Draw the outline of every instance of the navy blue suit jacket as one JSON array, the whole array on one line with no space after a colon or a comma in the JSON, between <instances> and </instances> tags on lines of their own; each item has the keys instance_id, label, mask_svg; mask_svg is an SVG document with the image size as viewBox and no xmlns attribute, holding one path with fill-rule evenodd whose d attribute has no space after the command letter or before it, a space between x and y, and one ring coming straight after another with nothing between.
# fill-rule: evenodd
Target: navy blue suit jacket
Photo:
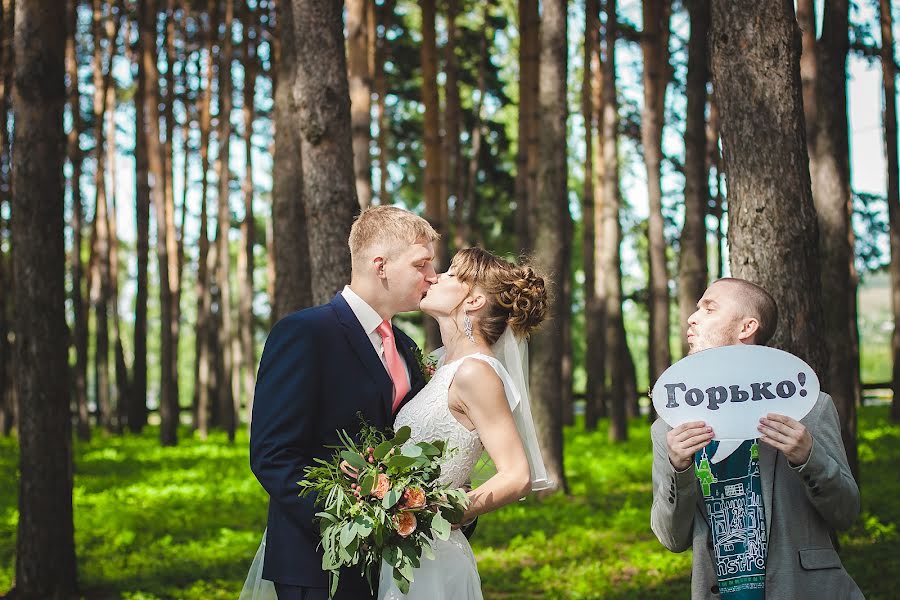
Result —
<instances>
[{"instance_id":1,"label":"navy blue suit jacket","mask_svg":"<svg viewBox=\"0 0 900 600\"><path fill-rule=\"evenodd\" d=\"M312 464L315 458L330 460L335 450L326 447L340 444L336 432L342 429L356 437L360 428L359 412L368 424L381 428L389 427L393 424L392 405L393 389L391 379L357 318L343 297L339 293L330 303L292 313L278 322L268 336L258 371L251 426L250 461L252 471L269 494L268 526L263 578L290 585L313 587L327 587L327 575L322 569L318 527L313 521L315 513L314 496L300 497L297 482L303 478L304 468ZM414 356L415 342L394 326L395 341L410 370L411 389L404 404L426 384ZM341 575L341 589L358 588L368 596L368 586L358 572L349 571Z\"/></svg>"}]
</instances>

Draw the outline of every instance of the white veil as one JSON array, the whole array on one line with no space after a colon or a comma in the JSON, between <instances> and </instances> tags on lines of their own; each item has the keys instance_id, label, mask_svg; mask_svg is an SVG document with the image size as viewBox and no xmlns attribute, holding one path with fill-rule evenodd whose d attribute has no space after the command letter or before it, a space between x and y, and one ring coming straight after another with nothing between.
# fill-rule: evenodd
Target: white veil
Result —
<instances>
[{"instance_id":1,"label":"white veil","mask_svg":"<svg viewBox=\"0 0 900 600\"><path fill-rule=\"evenodd\" d=\"M491 349L509 374L510 382L504 381L507 391L507 396L517 429L524 447L531 471L531 491L545 490L554 487L554 482L549 479L544 463L537 438L531 410L528 383L528 344L526 340L517 338L508 326Z\"/></svg>"}]
</instances>

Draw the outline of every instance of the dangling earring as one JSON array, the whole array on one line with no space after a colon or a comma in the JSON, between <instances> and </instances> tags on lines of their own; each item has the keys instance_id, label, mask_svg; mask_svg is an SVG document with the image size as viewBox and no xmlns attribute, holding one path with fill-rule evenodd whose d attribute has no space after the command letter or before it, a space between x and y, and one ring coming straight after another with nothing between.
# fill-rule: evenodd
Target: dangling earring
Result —
<instances>
[{"instance_id":1,"label":"dangling earring","mask_svg":"<svg viewBox=\"0 0 900 600\"><path fill-rule=\"evenodd\" d=\"M466 336L471 342L476 342L473 334L473 329L472 322L468 314L469 313L465 313L464 320L463 325L464 323L464 332Z\"/></svg>"}]
</instances>

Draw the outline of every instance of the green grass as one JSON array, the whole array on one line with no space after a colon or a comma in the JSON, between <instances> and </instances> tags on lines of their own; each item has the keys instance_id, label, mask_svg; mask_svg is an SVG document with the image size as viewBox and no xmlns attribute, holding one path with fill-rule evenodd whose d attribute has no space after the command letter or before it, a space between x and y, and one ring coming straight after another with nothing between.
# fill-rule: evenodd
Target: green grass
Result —
<instances>
[{"instance_id":1,"label":"green grass","mask_svg":"<svg viewBox=\"0 0 900 600\"><path fill-rule=\"evenodd\" d=\"M203 442L185 436L179 448L159 449L154 429L142 436L98 437L89 444L76 444L75 513L80 585L85 598L121 598L146 600L151 598L236 599L264 526L266 497L247 467L247 433L242 431L233 447L220 435ZM649 528L650 482L649 426L634 421L629 443L614 446L607 441L605 429L592 434L572 429L566 432L566 467L572 494L516 503L481 519L473 542L487 598L657 599L689 597L690 553L671 554L657 542ZM886 407L863 408L859 422L864 517L841 537L843 562L870 600L893 598L900 579L900 531L900 426L888 426ZM13 439L0 440L0 596L11 587L14 566L17 513L16 446Z\"/></svg>"}]
</instances>

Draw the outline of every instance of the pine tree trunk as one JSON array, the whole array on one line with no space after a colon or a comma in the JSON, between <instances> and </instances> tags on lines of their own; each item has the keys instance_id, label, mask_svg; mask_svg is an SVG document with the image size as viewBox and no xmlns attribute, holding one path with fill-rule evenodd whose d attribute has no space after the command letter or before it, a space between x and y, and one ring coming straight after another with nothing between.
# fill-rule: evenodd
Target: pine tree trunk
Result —
<instances>
[{"instance_id":1,"label":"pine tree trunk","mask_svg":"<svg viewBox=\"0 0 900 600\"><path fill-rule=\"evenodd\" d=\"M129 375L126 362L120 323L119 304L119 267L116 184L117 165L116 132L116 91L111 85L107 90L106 102L108 157L110 180L109 210L108 219L109 248L110 316L112 320L113 352L115 363L115 412L112 430L121 434L127 421L127 408L129 403L130 389Z\"/></svg>"},{"instance_id":2,"label":"pine tree trunk","mask_svg":"<svg viewBox=\"0 0 900 600\"><path fill-rule=\"evenodd\" d=\"M704 293L708 281L706 216L709 199L709 166L707 161L706 117L707 95L707 85L709 78L708 58L709 0L692 0L688 5L690 17L691 36L688 44L687 99L685 134L684 195L685 213L680 242L678 290L682 356L686 356L689 351L686 337L688 317L696 310L696 304Z\"/></svg>"},{"instance_id":3,"label":"pine tree trunk","mask_svg":"<svg viewBox=\"0 0 900 600\"><path fill-rule=\"evenodd\" d=\"M368 53L369 47L368 34L369 30L367 17L368 5L375 0L347 0L347 21L348 41L347 48L348 80L351 105L351 120L354 169L357 194L361 211L372 203L371 163L370 153L371 135L371 113L372 81L370 76Z\"/></svg>"},{"instance_id":4,"label":"pine tree trunk","mask_svg":"<svg viewBox=\"0 0 900 600\"><path fill-rule=\"evenodd\" d=\"M532 336L530 370L532 407L536 430L549 476L561 490L567 489L563 464L563 448L561 414L561 388L562 384L560 352L564 339L563 331L566 311L564 286L568 273L564 252L558 236L565 229L567 220L566 105L567 41L566 0L554 0L544 4L541 26L539 111L542 117L540 123L540 170L537 202L530 204L529 226L534 258L556 283L556 294L551 306L552 320Z\"/></svg>"},{"instance_id":5,"label":"pine tree trunk","mask_svg":"<svg viewBox=\"0 0 900 600\"><path fill-rule=\"evenodd\" d=\"M274 321L292 312L312 305L310 252L306 212L304 206L300 130L300 124L297 120L298 108L294 100L293 89L296 76L296 63L293 10L292 1L281 1L278 6L278 28L274 114L275 128L273 174L273 235L275 258Z\"/></svg>"},{"instance_id":6,"label":"pine tree trunk","mask_svg":"<svg viewBox=\"0 0 900 600\"><path fill-rule=\"evenodd\" d=\"M77 0L67 0L67 12L66 69L69 82L68 101L72 117L72 123L68 136L68 146L69 160L72 166L71 190L72 206L71 228L72 232L72 244L70 260L72 287L73 341L75 352L75 366L72 373L77 414L77 433L80 440L89 441L91 436L87 399L88 325L88 314L84 294L84 267L81 255L83 243L84 205L80 186L83 163L83 156L79 143L79 138L82 128L78 82L75 33L77 29L76 6ZM6 127L6 110L4 106L2 134L5 143Z\"/></svg>"},{"instance_id":7,"label":"pine tree trunk","mask_svg":"<svg viewBox=\"0 0 900 600\"><path fill-rule=\"evenodd\" d=\"M150 196L147 134L145 112L147 92L146 87L146 75L143 64L142 37L139 35L135 44L134 60L137 64L137 76L135 102L135 177L136 249L137 272L134 331L134 353L132 385L128 415L129 431L139 434L147 423L147 317L149 293L148 264L149 260Z\"/></svg>"},{"instance_id":8,"label":"pine tree trunk","mask_svg":"<svg viewBox=\"0 0 900 600\"><path fill-rule=\"evenodd\" d=\"M312 299L316 304L326 302L350 280L350 262L347 241L352 221L359 208L354 184L348 85L341 11L342 3L338 1L316 2L309 0L293 0L294 32L296 43L297 70L294 91L299 110L303 182L303 195L306 205L311 263Z\"/></svg>"},{"instance_id":9,"label":"pine tree trunk","mask_svg":"<svg viewBox=\"0 0 900 600\"><path fill-rule=\"evenodd\" d=\"M601 270L602 258L600 253L602 225L602 199L603 163L600 156L603 147L599 119L603 112L602 96L603 70L600 58L600 38L599 1L588 0L586 7L585 70L582 100L585 124L587 128L585 142L586 147L585 178L583 197L583 245L585 309L585 368L586 374L585 397L585 430L595 431L600 416L604 413L605 361L603 274Z\"/></svg>"},{"instance_id":10,"label":"pine tree trunk","mask_svg":"<svg viewBox=\"0 0 900 600\"><path fill-rule=\"evenodd\" d=\"M896 99L896 75L894 63L893 21L891 11L891 4L889 0L879 0L881 34L882 38L881 57L884 92L884 108L883 115L887 170L887 201L889 209L891 257L890 265L892 302L894 317L894 328L892 341L893 374L893 397L890 414L893 422L900 422L900 162L898 158L897 118Z\"/></svg>"},{"instance_id":11,"label":"pine tree trunk","mask_svg":"<svg viewBox=\"0 0 900 600\"><path fill-rule=\"evenodd\" d=\"M608 0L605 48L602 131L603 137L603 198L601 239L602 253L601 269L604 274L605 307L606 370L609 375L609 389L610 439L614 441L626 441L628 434L626 414L625 365L625 344L622 311L622 284L620 250L622 231L619 219L620 206L619 189L617 90L615 41L618 34L616 0Z\"/></svg>"},{"instance_id":12,"label":"pine tree trunk","mask_svg":"<svg viewBox=\"0 0 900 600\"><path fill-rule=\"evenodd\" d=\"M93 0L92 30L93 48L92 68L94 89L93 100L95 151L94 191L95 197L91 252L93 269L92 285L90 291L95 314L95 370L94 383L99 425L109 431L113 426L110 381L109 348L110 253L110 246L105 153L105 134L104 130L107 92L111 84L112 51L110 54L110 68L104 68L104 53L101 40L111 43L116 29L112 21L111 6L107 5L110 14L104 16L104 0Z\"/></svg>"},{"instance_id":13,"label":"pine tree trunk","mask_svg":"<svg viewBox=\"0 0 900 600\"><path fill-rule=\"evenodd\" d=\"M770 344L803 358L818 374L827 374L828 356L817 332L825 331L821 291L817 220L810 186L799 69L800 39L791 1L716 0L713 4L710 40L713 83L721 116L721 132L725 169L728 175L730 264L733 275L755 282L769 291L777 302L782 321Z\"/></svg>"},{"instance_id":14,"label":"pine tree trunk","mask_svg":"<svg viewBox=\"0 0 900 600\"><path fill-rule=\"evenodd\" d=\"M447 200L441 196L442 148L440 125L441 120L438 84L438 64L435 23L436 17L435 0L423 0L420 2L422 25L421 62L422 66L422 102L424 106L423 140L425 165L423 174L424 186L424 216L442 237L446 238L447 226L441 219L446 210L441 206ZM426 348L431 350L441 345L440 332L436 321L432 319L425 319ZM441 270L447 267L448 260L443 243L437 243L435 249L435 262Z\"/></svg>"},{"instance_id":15,"label":"pine tree trunk","mask_svg":"<svg viewBox=\"0 0 900 600\"><path fill-rule=\"evenodd\" d=\"M73 473L68 362L67 331L65 308L64 178L65 142L62 113L66 102L65 73L66 18L60 18L58 0L47 0L18 3L15 16L15 71L12 104L14 112L13 148L21 149L12 155L12 238L15 291L15 353L16 395L23 400L19 413L19 513L15 559L15 597L26 600L70 598L75 593L76 577L72 499Z\"/></svg>"},{"instance_id":16,"label":"pine tree trunk","mask_svg":"<svg viewBox=\"0 0 900 600\"><path fill-rule=\"evenodd\" d=\"M390 48L384 36L378 34L379 24L386 30L389 25L388 20L394 12L395 0L387 0L381 5L371 2L370 19L375 22L373 26L374 31L370 38L370 43L374 43L374 63L373 68L374 86L377 97L376 113L379 174L379 203L388 203L388 185L390 178L387 166L389 161L388 136L388 127L386 123L386 109L387 79L385 75L385 63L390 55Z\"/></svg>"},{"instance_id":17,"label":"pine tree trunk","mask_svg":"<svg viewBox=\"0 0 900 600\"><path fill-rule=\"evenodd\" d=\"M0 23L0 31L3 35L0 41L0 82L3 92L0 96L0 155L0 231L5 231L9 239L11 226L9 220L3 216L3 205L11 207L11 158L9 132L13 69L14 0L1 0L0 7L3 17ZM4 272L2 289L8 291L0 302L0 365L0 435L8 436L11 432L15 417L14 369L12 367L12 358L13 350L10 335L15 292L12 274L12 248L7 252L0 250L0 271ZM86 347L82 356L85 362L83 372L86 372ZM82 299L82 312L84 303Z\"/></svg>"},{"instance_id":18,"label":"pine tree trunk","mask_svg":"<svg viewBox=\"0 0 900 600\"><path fill-rule=\"evenodd\" d=\"M241 225L241 234L242 246L238 256L239 320L241 361L240 368L242 395L246 399L248 420L252 412L256 360L253 339L254 256L255 238L255 220L253 204L254 194L252 143L253 128L255 117L255 84L257 68L255 16L249 8L245 12L248 21L243 24L248 34L246 41L246 52L244 64L244 97L243 106L245 149L245 169L243 185L244 209L244 219Z\"/></svg>"},{"instance_id":19,"label":"pine tree trunk","mask_svg":"<svg viewBox=\"0 0 900 600\"><path fill-rule=\"evenodd\" d=\"M167 67L166 78L166 97L159 97L159 104L164 107L165 136L164 155L166 218L166 239L172 316L169 326L172 332L171 371L173 375L169 381L171 397L175 399L175 405L177 411L179 394L178 379L178 354L180 331L180 304L181 290L179 262L178 239L179 235L175 225L174 174L174 131L175 119L174 114L175 88L174 67L177 60L175 45L175 24L176 0L167 0L165 19L165 33L163 45Z\"/></svg>"},{"instance_id":20,"label":"pine tree trunk","mask_svg":"<svg viewBox=\"0 0 900 600\"><path fill-rule=\"evenodd\" d=\"M518 144L516 189L517 193L517 233L520 248L530 247L532 243L528 217L532 212L531 205L534 201L537 187L538 147L538 84L540 45L540 27L539 4L537 0L519 0L518 7L520 34L519 57L520 69L518 131Z\"/></svg>"},{"instance_id":21,"label":"pine tree trunk","mask_svg":"<svg viewBox=\"0 0 900 600\"><path fill-rule=\"evenodd\" d=\"M207 12L209 24L205 42L206 56L206 86L201 96L199 113L201 174L201 209L198 248L198 271L196 287L197 315L195 334L195 380L193 404L197 407L195 424L202 440L207 438L209 427L212 361L210 344L211 326L211 297L209 267L210 263L210 247L208 227L208 219L209 171L210 167L209 152L209 144L211 129L211 107L214 66L213 45L218 29L218 3L214 0L207 0Z\"/></svg>"},{"instance_id":22,"label":"pine tree trunk","mask_svg":"<svg viewBox=\"0 0 900 600\"><path fill-rule=\"evenodd\" d=\"M823 305L826 326L824 340L829 356L829 371L825 373L822 382L834 400L840 419L843 442L852 471L858 477L858 464L856 446L855 364L858 359L854 356L851 327L857 316L851 310L852 280L850 266L853 253L849 242L850 218L848 207L851 198L846 89L847 73L846 62L849 45L848 0L835 0L825 4L822 35L819 43L815 43L815 27L803 31L803 47L810 45L815 67L810 79L805 72L805 58L801 56L801 76L804 88L804 106L812 188L819 228L819 246L822 268L822 291L827 301ZM806 95L807 79L811 80L812 94ZM814 7L810 6L809 15L814 16Z\"/></svg>"},{"instance_id":23,"label":"pine tree trunk","mask_svg":"<svg viewBox=\"0 0 900 600\"><path fill-rule=\"evenodd\" d=\"M662 211L661 162L666 90L670 76L668 43L670 31L671 0L642 0L644 29L642 38L644 107L641 122L641 132L647 176L649 209L648 224L649 300L648 304L649 322L648 352L649 378L651 385L671 363L671 353L669 341L669 301L666 244Z\"/></svg>"},{"instance_id":24,"label":"pine tree trunk","mask_svg":"<svg viewBox=\"0 0 900 600\"><path fill-rule=\"evenodd\" d=\"M488 31L488 18L489 4L484 4L484 22L481 41L481 57L478 74L478 99L473 109L474 120L470 136L471 142L471 154L467 170L467 178L464 192L460 189L460 195L464 194L457 204L456 214L457 222L455 233L459 239L457 243L457 248L476 244L478 223L478 208L477 177L479 169L484 133L484 100L487 90L487 70L490 63L489 49L493 44L493 30Z\"/></svg>"},{"instance_id":25,"label":"pine tree trunk","mask_svg":"<svg viewBox=\"0 0 900 600\"><path fill-rule=\"evenodd\" d=\"M445 104L443 144L441 210L447 233L438 243L443 247L444 256L450 257L450 229L449 206L452 201L454 207L454 222L458 222L456 214L461 212L462 196L461 188L463 171L460 136L461 128L461 105L459 85L459 63L456 50L459 35L457 23L460 8L458 0L447 0L446 7L447 42L444 47L445 81ZM458 228L454 227L453 236L453 247L457 250L463 247ZM484 23L482 29L483 37L488 23ZM489 3L484 3L483 11L487 10Z\"/></svg>"},{"instance_id":26,"label":"pine tree trunk","mask_svg":"<svg viewBox=\"0 0 900 600\"><path fill-rule=\"evenodd\" d=\"M173 312L171 288L169 277L169 265L166 222L168 222L165 198L164 146L162 142L159 124L160 118L158 102L159 76L156 60L156 19L157 11L156 0L140 0L141 58L145 75L144 115L151 200L156 210L157 242L156 249L159 275L161 330L159 407L160 415L160 442L165 446L177 444L178 408L178 399L172 396L171 379L177 375L173 371L173 332L171 327Z\"/></svg>"},{"instance_id":27,"label":"pine tree trunk","mask_svg":"<svg viewBox=\"0 0 900 600\"><path fill-rule=\"evenodd\" d=\"M233 105L232 59L233 55L232 31L234 10L234 0L225 0L224 32L218 66L219 97L217 173L218 177L217 224L215 243L215 265L212 278L218 291L218 311L215 316L217 339L216 355L219 361L217 383L218 424L225 430L230 442L234 439L237 416L234 408L236 400L233 394L232 379L235 366L233 347L234 330L232 313L231 270L229 235L231 226L230 193L231 172L229 167L230 141L232 130L230 119Z\"/></svg>"}]
</instances>

